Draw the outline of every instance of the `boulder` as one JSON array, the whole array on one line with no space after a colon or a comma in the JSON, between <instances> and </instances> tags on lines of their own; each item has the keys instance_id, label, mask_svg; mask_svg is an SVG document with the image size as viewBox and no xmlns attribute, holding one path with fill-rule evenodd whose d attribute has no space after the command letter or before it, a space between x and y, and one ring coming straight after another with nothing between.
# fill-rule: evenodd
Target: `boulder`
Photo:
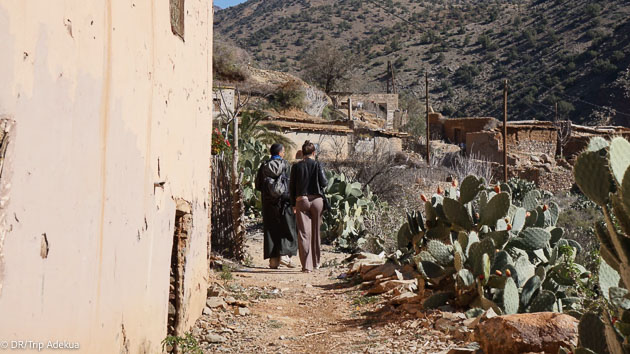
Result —
<instances>
[{"instance_id":1,"label":"boulder","mask_svg":"<svg viewBox=\"0 0 630 354\"><path fill-rule=\"evenodd\" d=\"M549 312L517 314L496 317L487 319L478 325L474 331L474 338L479 343L482 350L487 354L536 352L557 353L560 347L576 347L578 342L578 322L574 317L564 314Z\"/></svg>"},{"instance_id":2,"label":"boulder","mask_svg":"<svg viewBox=\"0 0 630 354\"><path fill-rule=\"evenodd\" d=\"M222 297L211 297L207 299L206 303L207 307L212 308L210 309L218 308L222 308L226 309L227 308L227 304Z\"/></svg>"},{"instance_id":3,"label":"boulder","mask_svg":"<svg viewBox=\"0 0 630 354\"><path fill-rule=\"evenodd\" d=\"M396 266L392 263L389 262L373 268L366 272L361 274L364 281L371 280L375 280L378 275L382 275L382 277L387 278L391 277L395 275Z\"/></svg>"},{"instance_id":4,"label":"boulder","mask_svg":"<svg viewBox=\"0 0 630 354\"><path fill-rule=\"evenodd\" d=\"M393 289L400 289L400 293L409 292L415 292L417 289L417 282L414 280L386 280L388 281L381 282L377 284L368 291L369 294L381 294L389 291Z\"/></svg>"}]
</instances>

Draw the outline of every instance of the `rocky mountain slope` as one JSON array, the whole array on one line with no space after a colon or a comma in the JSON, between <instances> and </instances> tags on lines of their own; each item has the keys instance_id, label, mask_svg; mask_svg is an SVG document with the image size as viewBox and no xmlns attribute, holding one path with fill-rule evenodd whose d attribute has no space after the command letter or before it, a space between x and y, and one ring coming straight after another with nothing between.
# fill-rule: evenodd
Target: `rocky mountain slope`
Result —
<instances>
[{"instance_id":1,"label":"rocky mountain slope","mask_svg":"<svg viewBox=\"0 0 630 354\"><path fill-rule=\"evenodd\" d=\"M510 119L554 119L556 102L560 118L569 117L578 123L630 125L630 2L623 0L539 0L511 1L445 0L437 1L415 0L342 0L333 2L322 0L250 0L242 4L215 12L215 32L219 39L233 41L253 55L257 66L300 74L302 70L300 63L309 50L323 43L335 43L351 50L363 59L350 88L355 90L380 91L385 90L387 61L391 61L396 69L396 82L400 90L424 97L424 73L429 73L433 106L450 116L487 115L501 117L503 80L509 79L510 101Z\"/></svg>"}]
</instances>

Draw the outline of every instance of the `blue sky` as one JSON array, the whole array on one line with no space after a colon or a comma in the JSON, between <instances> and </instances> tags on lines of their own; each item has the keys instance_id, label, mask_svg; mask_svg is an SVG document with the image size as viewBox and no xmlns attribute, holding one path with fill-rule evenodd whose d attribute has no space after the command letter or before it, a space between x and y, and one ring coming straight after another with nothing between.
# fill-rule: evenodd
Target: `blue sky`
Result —
<instances>
[{"instance_id":1,"label":"blue sky","mask_svg":"<svg viewBox=\"0 0 630 354\"><path fill-rule=\"evenodd\" d=\"M227 8L227 7L236 5L246 1L247 0L214 0L214 5L218 6L222 8Z\"/></svg>"}]
</instances>

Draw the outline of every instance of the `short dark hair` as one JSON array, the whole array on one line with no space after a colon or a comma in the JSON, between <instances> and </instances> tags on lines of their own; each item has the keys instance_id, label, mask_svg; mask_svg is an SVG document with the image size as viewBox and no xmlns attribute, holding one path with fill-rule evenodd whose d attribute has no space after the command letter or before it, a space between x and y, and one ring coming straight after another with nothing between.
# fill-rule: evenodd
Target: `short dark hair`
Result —
<instances>
[{"instance_id":1,"label":"short dark hair","mask_svg":"<svg viewBox=\"0 0 630 354\"><path fill-rule=\"evenodd\" d=\"M314 153L316 149L315 150L315 145L308 140L306 140L303 145L302 148L302 152L304 156L308 156Z\"/></svg>"},{"instance_id":2,"label":"short dark hair","mask_svg":"<svg viewBox=\"0 0 630 354\"><path fill-rule=\"evenodd\" d=\"M278 143L275 143L271 145L270 150L271 155L278 155L284 148L282 144Z\"/></svg>"}]
</instances>

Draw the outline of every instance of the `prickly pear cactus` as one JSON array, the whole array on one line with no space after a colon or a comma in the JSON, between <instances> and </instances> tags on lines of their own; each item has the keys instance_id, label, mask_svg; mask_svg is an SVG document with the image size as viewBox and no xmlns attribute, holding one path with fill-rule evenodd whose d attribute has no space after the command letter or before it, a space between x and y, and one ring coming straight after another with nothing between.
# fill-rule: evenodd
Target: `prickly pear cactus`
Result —
<instances>
[{"instance_id":1,"label":"prickly pear cactus","mask_svg":"<svg viewBox=\"0 0 630 354\"><path fill-rule=\"evenodd\" d=\"M600 137L592 139L586 151L579 156L574 167L574 174L576 182L584 194L601 207L604 220L595 224L595 233L599 240L601 260L599 274L599 283L602 294L618 312L612 316L605 313L586 313L581 319L579 328L580 346L598 353L630 353L630 297L627 290L618 286L630 287L630 143L625 138L617 137L609 143Z\"/></svg>"}]
</instances>

